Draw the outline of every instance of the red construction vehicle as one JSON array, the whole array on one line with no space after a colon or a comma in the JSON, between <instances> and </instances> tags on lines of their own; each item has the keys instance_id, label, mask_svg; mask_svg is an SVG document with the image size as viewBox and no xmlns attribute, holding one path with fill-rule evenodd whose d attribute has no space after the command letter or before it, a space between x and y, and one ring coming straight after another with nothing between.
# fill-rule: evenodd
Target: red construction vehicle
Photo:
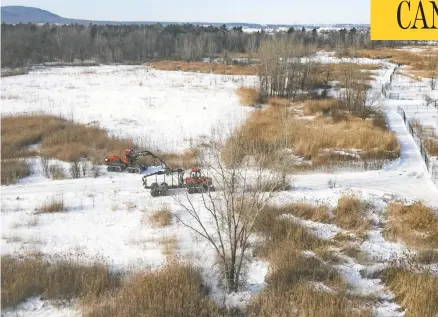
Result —
<instances>
[{"instance_id":1,"label":"red construction vehicle","mask_svg":"<svg viewBox=\"0 0 438 317\"><path fill-rule=\"evenodd\" d=\"M190 176L185 178L184 181L184 185L187 189L189 194L202 191L214 191L212 180L210 177L203 176L200 169L198 168L192 168L191 171Z\"/></svg>"},{"instance_id":2,"label":"red construction vehicle","mask_svg":"<svg viewBox=\"0 0 438 317\"><path fill-rule=\"evenodd\" d=\"M125 170L130 173L141 173L146 170L148 166L144 164L137 164L138 158L142 157L151 156L160 162L160 165L164 168L166 168L166 163L150 151L142 151L137 153L132 149L125 149L125 156L122 158L118 156L112 156L105 158L104 163L106 165L109 172L121 172Z\"/></svg>"},{"instance_id":3,"label":"red construction vehicle","mask_svg":"<svg viewBox=\"0 0 438 317\"><path fill-rule=\"evenodd\" d=\"M181 169L165 169L157 171L148 175L143 176L143 186L147 189L151 189L151 195L154 197L167 194L168 189L177 188L187 188L188 193L190 194L198 192L215 191L211 178L203 176L199 168L192 168L189 177L184 178L184 171Z\"/></svg>"}]
</instances>

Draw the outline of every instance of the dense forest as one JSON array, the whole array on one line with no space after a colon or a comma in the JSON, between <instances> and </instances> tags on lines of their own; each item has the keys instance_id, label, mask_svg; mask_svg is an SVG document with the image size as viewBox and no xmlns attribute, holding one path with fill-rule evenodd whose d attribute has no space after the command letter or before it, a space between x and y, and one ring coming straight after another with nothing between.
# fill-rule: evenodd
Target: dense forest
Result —
<instances>
[{"instance_id":1,"label":"dense forest","mask_svg":"<svg viewBox=\"0 0 438 317\"><path fill-rule=\"evenodd\" d=\"M61 61L66 62L94 60L100 63L117 63L136 64L148 61L168 59L191 61L199 60L204 57L212 57L218 54L237 53L252 53L257 51L263 39L272 36L293 36L305 44L311 44L322 47L347 47L351 46L369 48L379 45L398 45L394 42L373 42L369 40L369 30L345 29L319 32L315 29L308 30L291 28L282 35L271 35L264 32L245 33L240 26L229 29L224 25L220 27L194 25L190 24L178 24L164 26L160 24L148 25L97 25L91 24L87 26L75 24L65 25L52 25L18 24L14 25L2 24L1 33L1 57L2 67L9 67L14 68L49 62Z\"/></svg>"}]
</instances>

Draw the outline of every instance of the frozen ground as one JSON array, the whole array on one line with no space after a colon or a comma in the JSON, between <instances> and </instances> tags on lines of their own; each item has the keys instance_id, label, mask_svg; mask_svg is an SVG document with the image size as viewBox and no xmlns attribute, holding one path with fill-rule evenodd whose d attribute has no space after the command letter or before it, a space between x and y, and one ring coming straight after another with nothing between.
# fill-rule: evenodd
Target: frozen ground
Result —
<instances>
[{"instance_id":1,"label":"frozen ground","mask_svg":"<svg viewBox=\"0 0 438 317\"><path fill-rule=\"evenodd\" d=\"M187 228L176 222L165 228L152 228L147 217L157 208L167 204L184 219L189 219L172 196L152 198L149 192L142 188L140 176L127 174L106 174L96 179L87 178L52 181L43 178L37 160L31 160L36 174L12 186L1 187L1 254L22 254L38 252L54 256L69 256L86 261L101 259L110 263L115 270L131 270L147 267L153 269L159 268L166 260L160 241L171 236L178 239L176 253L202 266L207 283L211 284L214 298L229 305L244 306L253 294L263 288L268 264L253 258L248 269L248 286L237 294L224 295L214 282L216 273L214 253L206 242L193 235ZM254 77L235 79L225 76L172 72L160 72L138 67L103 67L99 68L81 68L43 69L29 75L2 79L2 113L45 110L49 112L68 115L72 110L75 119L84 122L97 121L112 132L145 136L153 131L156 138L163 138L170 145L204 134L218 121L242 119L245 115L234 94L234 89L243 83L252 84ZM417 147L396 110L401 101L382 100L382 107L388 116L390 128L396 133L401 145L401 158L381 170L368 172L322 173L294 176L292 190L276 194L274 201L280 205L299 200L323 202L333 206L340 195L347 191L353 191L374 204L377 210L384 208L386 199L403 198L409 200L423 200L428 204L438 206L438 191L430 179ZM376 316L383 317L403 316L391 295L378 279L369 279L361 276L360 271L364 269L372 270L375 266L365 266L349 258L345 264L338 267L353 291L365 295L376 295L380 300L375 308ZM372 214L375 224L359 248L368 256L384 263L394 256L401 256L406 249L403 245L383 240L379 226L381 215ZM73 316L78 312L73 307L55 308L48 303L33 299L4 316ZM53 214L35 214L35 207L52 196L63 196L68 212ZM301 222L322 238L329 239L342 230L336 226L307 222ZM375 72L377 77L370 95L379 91L382 83L387 82L394 66L385 62L381 70ZM208 117L204 127L198 124L204 110ZM201 195L192 195L196 206L202 206ZM157 119L146 126L142 120ZM102 113L104 108L112 111L108 114ZM211 221L205 212L206 222ZM175 195L183 195L176 190Z\"/></svg>"},{"instance_id":2,"label":"frozen ground","mask_svg":"<svg viewBox=\"0 0 438 317\"><path fill-rule=\"evenodd\" d=\"M244 76L230 76L177 72L166 72L154 70L144 66L101 66L92 67L41 68L32 71L27 75L2 78L1 97L1 114L32 112L45 112L70 118L83 123L97 123L116 135L128 136L159 148L164 151L179 151L190 147L191 142L210 134L212 128L217 128L218 124L226 124L226 128L237 125L250 110L246 107L241 107L235 90L242 85L251 86L256 85L256 77Z\"/></svg>"}]
</instances>

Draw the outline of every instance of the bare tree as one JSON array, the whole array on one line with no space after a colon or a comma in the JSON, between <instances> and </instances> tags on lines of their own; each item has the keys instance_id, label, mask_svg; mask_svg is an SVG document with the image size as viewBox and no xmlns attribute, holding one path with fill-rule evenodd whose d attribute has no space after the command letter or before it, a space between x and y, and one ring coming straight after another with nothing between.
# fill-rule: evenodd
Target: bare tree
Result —
<instances>
[{"instance_id":1,"label":"bare tree","mask_svg":"<svg viewBox=\"0 0 438 317\"><path fill-rule=\"evenodd\" d=\"M49 167L49 158L47 156L43 155L41 155L40 158L40 160L42 168L43 174L46 178L50 178Z\"/></svg>"},{"instance_id":2,"label":"bare tree","mask_svg":"<svg viewBox=\"0 0 438 317\"><path fill-rule=\"evenodd\" d=\"M81 172L80 161L78 160L74 160L71 164L69 170L70 174L73 179L76 179L81 177Z\"/></svg>"},{"instance_id":3,"label":"bare tree","mask_svg":"<svg viewBox=\"0 0 438 317\"><path fill-rule=\"evenodd\" d=\"M241 138L228 138L226 148L218 136L203 153L201 160L205 170L212 179L217 191L213 192L209 190L202 192L200 201L187 193L183 196L173 196L184 211L183 215L174 212L175 217L184 225L209 242L218 257L227 291L234 292L238 290L240 284L247 251L249 247L249 240L254 232L254 227L260 213L273 196L274 192L286 188L286 175L281 171L271 171L266 168L266 161L275 161L277 156L274 150L264 150L264 154L248 157L241 159L242 148L249 152L255 151L247 147L256 147L255 142L250 142ZM227 156L226 161L223 156Z\"/></svg>"}]
</instances>

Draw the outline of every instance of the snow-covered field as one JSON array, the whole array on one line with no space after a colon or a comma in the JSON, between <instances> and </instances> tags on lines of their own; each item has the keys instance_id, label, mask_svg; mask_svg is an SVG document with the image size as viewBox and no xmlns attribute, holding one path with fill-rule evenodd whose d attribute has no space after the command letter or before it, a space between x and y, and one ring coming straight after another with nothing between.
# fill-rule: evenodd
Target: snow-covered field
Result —
<instances>
[{"instance_id":1,"label":"snow-covered field","mask_svg":"<svg viewBox=\"0 0 438 317\"><path fill-rule=\"evenodd\" d=\"M144 66L100 66L91 67L40 68L32 71L27 75L2 78L1 99L1 114L32 112L44 112L62 116L83 123L97 123L116 135L130 137L165 151L181 151L189 147L200 138L208 137L212 129L224 124L234 126L243 120L248 112L248 108L240 107L238 98L235 93L236 87L256 85L256 77L244 76L227 76L191 73L157 71Z\"/></svg>"},{"instance_id":2,"label":"snow-covered field","mask_svg":"<svg viewBox=\"0 0 438 317\"><path fill-rule=\"evenodd\" d=\"M214 252L205 241L196 236L180 223L174 222L166 228L153 228L148 221L148 216L156 209L166 204L183 219L190 220L172 196L152 198L148 190L143 189L140 175L106 173L98 178L69 179L55 181L42 178L38 159L31 159L36 174L29 178L21 180L17 185L1 187L1 254L23 254L37 252L57 256L69 256L87 261L99 258L110 263L115 270L134 270L140 267L159 268L166 260L160 241L174 236L177 240L177 253L202 267L206 280L213 289L213 295L220 304L225 297L225 304L238 306L246 304L251 296L263 288L269 264L253 258L248 266L248 285L238 294L225 295L215 283ZM189 146L189 139L207 136L219 122L234 126L244 119L249 110L239 105L234 89L242 85L252 86L256 84L256 77L231 76L157 71L142 67L122 66L88 67L38 69L25 76L2 78L2 114L41 111L63 115L85 123L97 121L114 134L148 139L172 150L180 150ZM398 105L403 106L404 101L382 100L381 106L387 115L390 128L396 133L401 146L401 157L381 170L365 172L321 173L294 176L292 190L275 194L274 202L281 204L304 200L324 202L332 206L343 193L352 191L373 204L376 212L382 210L388 199L422 200L428 204L438 206L438 190L431 180L417 147L396 110ZM360 270L370 270L398 255L402 256L406 249L403 245L386 241L382 236L380 224L383 216L377 212L371 216L375 223L359 248L377 262L367 266L356 262L351 258L337 267L354 292L365 295L375 295L380 299L375 308L376 315L382 317L403 316L391 293L383 286L380 280L361 277ZM33 298L6 316L73 316L77 311L72 307L59 309ZM35 207L51 197L63 197L68 212L51 214L35 214ZM302 222L321 238L329 239L342 230L334 225L307 222ZM376 71L376 79L371 93L380 91L382 83L387 83L395 65L379 60L383 65L381 70ZM193 195L195 205L202 206L202 195ZM332 62L334 57L322 53L319 59Z\"/></svg>"}]
</instances>

